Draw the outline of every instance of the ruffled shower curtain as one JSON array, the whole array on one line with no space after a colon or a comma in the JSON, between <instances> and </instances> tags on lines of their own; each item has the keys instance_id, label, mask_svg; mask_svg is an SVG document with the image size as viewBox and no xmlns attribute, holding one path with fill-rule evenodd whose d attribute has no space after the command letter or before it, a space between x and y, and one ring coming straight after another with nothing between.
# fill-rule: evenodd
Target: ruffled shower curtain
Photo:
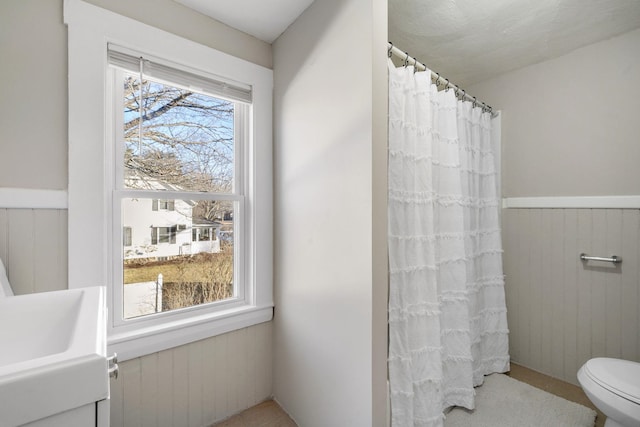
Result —
<instances>
[{"instance_id":1,"label":"ruffled shower curtain","mask_svg":"<svg viewBox=\"0 0 640 427\"><path fill-rule=\"evenodd\" d=\"M485 374L509 371L508 342L497 187L497 175L492 152L491 115L469 102L458 101L453 91L440 91L432 84L430 71L414 73L412 66L395 68L389 60L389 250L390 272L389 317L389 376L391 395L392 426L443 426L445 409L454 405L474 409L474 387L482 384Z\"/></svg>"}]
</instances>

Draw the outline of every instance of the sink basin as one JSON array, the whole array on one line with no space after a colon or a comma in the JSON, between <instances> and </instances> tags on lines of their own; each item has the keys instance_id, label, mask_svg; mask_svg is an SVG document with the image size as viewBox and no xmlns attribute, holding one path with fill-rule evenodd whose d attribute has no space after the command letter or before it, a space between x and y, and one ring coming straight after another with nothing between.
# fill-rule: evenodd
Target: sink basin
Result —
<instances>
[{"instance_id":1,"label":"sink basin","mask_svg":"<svg viewBox=\"0 0 640 427\"><path fill-rule=\"evenodd\" d=\"M105 287L88 287L83 288L0 298L0 427L21 425L107 398L109 393L106 351L106 320Z\"/></svg>"}]
</instances>

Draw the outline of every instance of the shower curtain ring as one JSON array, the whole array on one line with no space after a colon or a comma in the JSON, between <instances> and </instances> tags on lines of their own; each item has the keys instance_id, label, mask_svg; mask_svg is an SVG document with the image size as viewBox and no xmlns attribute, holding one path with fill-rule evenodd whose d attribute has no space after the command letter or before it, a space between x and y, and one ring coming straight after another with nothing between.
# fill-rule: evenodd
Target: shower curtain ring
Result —
<instances>
[{"instance_id":1,"label":"shower curtain ring","mask_svg":"<svg viewBox=\"0 0 640 427\"><path fill-rule=\"evenodd\" d=\"M406 68L408 66L409 56L408 52L405 52L406 56L405 60L404 61L404 67Z\"/></svg>"},{"instance_id":2,"label":"shower curtain ring","mask_svg":"<svg viewBox=\"0 0 640 427\"><path fill-rule=\"evenodd\" d=\"M437 88L438 88L440 84L439 80L440 78L439 73L435 72L436 75L435 80L435 84Z\"/></svg>"},{"instance_id":3,"label":"shower curtain ring","mask_svg":"<svg viewBox=\"0 0 640 427\"><path fill-rule=\"evenodd\" d=\"M475 108L477 105L476 97L473 97L473 107Z\"/></svg>"},{"instance_id":4,"label":"shower curtain ring","mask_svg":"<svg viewBox=\"0 0 640 427\"><path fill-rule=\"evenodd\" d=\"M390 45L388 49L388 57L391 58L392 56L393 43L391 42L389 42L389 46Z\"/></svg>"},{"instance_id":5,"label":"shower curtain ring","mask_svg":"<svg viewBox=\"0 0 640 427\"><path fill-rule=\"evenodd\" d=\"M463 88L462 91L461 101L464 101L466 94L466 92Z\"/></svg>"}]
</instances>

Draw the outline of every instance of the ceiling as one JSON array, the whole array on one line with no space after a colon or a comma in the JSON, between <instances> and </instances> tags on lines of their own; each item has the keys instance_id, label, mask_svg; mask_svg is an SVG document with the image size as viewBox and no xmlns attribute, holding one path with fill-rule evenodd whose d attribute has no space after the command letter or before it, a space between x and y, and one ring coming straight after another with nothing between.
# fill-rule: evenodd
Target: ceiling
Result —
<instances>
[{"instance_id":1,"label":"ceiling","mask_svg":"<svg viewBox=\"0 0 640 427\"><path fill-rule=\"evenodd\" d=\"M640 0L389 0L389 40L397 46L455 83L464 87L506 72L562 55L583 46L615 36L640 27ZM235 0L231 1L197 0L174 0L271 44L314 0Z\"/></svg>"},{"instance_id":2,"label":"ceiling","mask_svg":"<svg viewBox=\"0 0 640 427\"><path fill-rule=\"evenodd\" d=\"M565 54L580 47L615 36L640 27L640 0L389 0L389 40L401 50L405 51L455 83L464 87L500 74Z\"/></svg>"},{"instance_id":3,"label":"ceiling","mask_svg":"<svg viewBox=\"0 0 640 427\"><path fill-rule=\"evenodd\" d=\"M212 0L175 0L175 1L262 40L271 43L289 27L314 0L232 0L228 1Z\"/></svg>"}]
</instances>

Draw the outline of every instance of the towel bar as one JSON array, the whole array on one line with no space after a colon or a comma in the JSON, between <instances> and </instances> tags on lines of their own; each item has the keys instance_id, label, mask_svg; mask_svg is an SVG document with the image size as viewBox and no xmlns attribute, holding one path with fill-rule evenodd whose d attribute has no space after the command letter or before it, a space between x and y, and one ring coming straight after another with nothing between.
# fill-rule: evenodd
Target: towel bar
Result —
<instances>
[{"instance_id":1,"label":"towel bar","mask_svg":"<svg viewBox=\"0 0 640 427\"><path fill-rule=\"evenodd\" d=\"M579 258L583 261L590 261L588 260L597 261L611 262L615 264L622 262L622 258L615 255L614 255L610 257L598 257L586 255L585 253L581 253Z\"/></svg>"}]
</instances>

